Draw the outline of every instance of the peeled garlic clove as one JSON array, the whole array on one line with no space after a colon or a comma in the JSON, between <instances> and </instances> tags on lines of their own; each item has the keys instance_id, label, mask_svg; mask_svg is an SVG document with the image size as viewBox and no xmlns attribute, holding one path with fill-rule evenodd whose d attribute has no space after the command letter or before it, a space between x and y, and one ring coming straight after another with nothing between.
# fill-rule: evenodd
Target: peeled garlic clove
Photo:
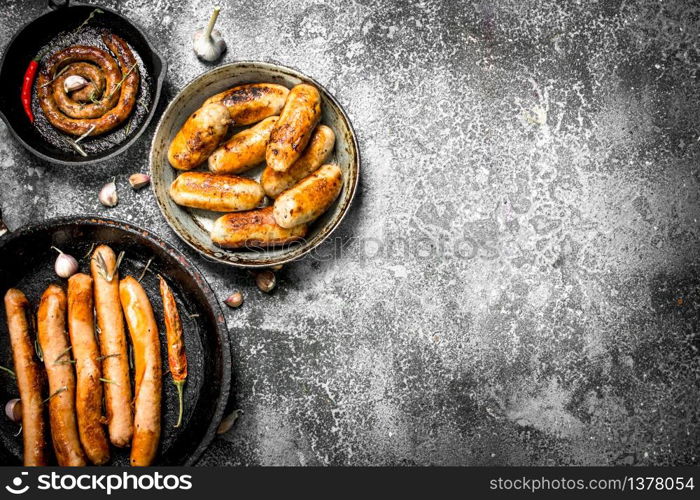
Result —
<instances>
[{"instance_id":1,"label":"peeled garlic clove","mask_svg":"<svg viewBox=\"0 0 700 500\"><path fill-rule=\"evenodd\" d=\"M79 265L76 259L72 256L63 252L59 249L55 247L51 247L60 253L59 254L55 262L55 271L58 276L62 278L68 278L77 273L79 269Z\"/></svg>"},{"instance_id":2,"label":"peeled garlic clove","mask_svg":"<svg viewBox=\"0 0 700 500\"><path fill-rule=\"evenodd\" d=\"M276 285L276 278L275 273L269 270L264 270L255 273L256 284L260 290L266 293L270 293L274 289Z\"/></svg>"},{"instance_id":3,"label":"peeled garlic clove","mask_svg":"<svg viewBox=\"0 0 700 500\"><path fill-rule=\"evenodd\" d=\"M228 306L232 308L237 308L241 306L243 302L243 298L242 294L238 291L236 291L224 300L224 303Z\"/></svg>"},{"instance_id":4,"label":"peeled garlic clove","mask_svg":"<svg viewBox=\"0 0 700 500\"><path fill-rule=\"evenodd\" d=\"M88 80L87 80L81 76L77 75L72 75L67 77L64 81L64 91L67 93L82 89L89 84Z\"/></svg>"},{"instance_id":5,"label":"peeled garlic clove","mask_svg":"<svg viewBox=\"0 0 700 500\"><path fill-rule=\"evenodd\" d=\"M104 185L100 192L98 197L101 204L107 207L115 207L118 203L118 196L115 182L114 180Z\"/></svg>"},{"instance_id":6,"label":"peeled garlic clove","mask_svg":"<svg viewBox=\"0 0 700 500\"><path fill-rule=\"evenodd\" d=\"M15 398L8 401L5 406L5 413L8 418L13 422L17 423L21 421L22 415L22 407L20 399Z\"/></svg>"},{"instance_id":7,"label":"peeled garlic clove","mask_svg":"<svg viewBox=\"0 0 700 500\"><path fill-rule=\"evenodd\" d=\"M145 174L139 173L134 173L129 178L129 182L131 186L134 190L138 190L149 185L150 183L150 176Z\"/></svg>"}]
</instances>

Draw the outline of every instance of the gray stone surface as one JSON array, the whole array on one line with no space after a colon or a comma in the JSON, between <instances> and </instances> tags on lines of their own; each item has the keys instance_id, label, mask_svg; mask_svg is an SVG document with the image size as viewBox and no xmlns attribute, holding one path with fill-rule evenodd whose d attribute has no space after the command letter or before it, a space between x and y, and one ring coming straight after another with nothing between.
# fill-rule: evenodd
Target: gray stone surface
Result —
<instances>
[{"instance_id":1,"label":"gray stone surface","mask_svg":"<svg viewBox=\"0 0 700 500\"><path fill-rule=\"evenodd\" d=\"M183 250L203 270L220 298L239 288L247 299L241 310L226 310L233 348L234 396L230 406L245 411L238 423L205 454L202 464L698 464L700 410L698 228L700 181L699 12L692 2L567 2L547 1L451 2L446 1L225 1L219 24L230 46L224 61L259 58L289 64L318 79L345 105L359 135L363 159L362 184L351 214L321 253L336 258L322 261L308 258L283 269L278 290L271 297L258 292L246 272L204 262L167 228L150 191L133 194L125 184L128 173L148 170L147 155L154 126L131 151L110 163L75 172L42 163L25 152L0 125L0 204L11 228L56 215L101 214L150 227ZM190 52L190 34L206 20L211 2L189 0L105 1L145 27L170 63L164 102L206 68ZM18 26L43 10L43 2L5 1L0 12L0 45L4 46ZM102 209L96 197L100 185L117 175L123 202L113 210Z\"/></svg>"}]
</instances>

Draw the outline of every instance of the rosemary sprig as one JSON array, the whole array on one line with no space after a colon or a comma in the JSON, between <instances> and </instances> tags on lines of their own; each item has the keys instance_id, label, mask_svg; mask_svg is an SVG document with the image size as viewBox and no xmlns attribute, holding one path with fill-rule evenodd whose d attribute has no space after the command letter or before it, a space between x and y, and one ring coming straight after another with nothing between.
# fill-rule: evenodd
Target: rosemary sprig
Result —
<instances>
[{"instance_id":1,"label":"rosemary sprig","mask_svg":"<svg viewBox=\"0 0 700 500\"><path fill-rule=\"evenodd\" d=\"M114 87L110 93L106 98L106 101L109 101L117 90L119 90L122 85L126 79L138 64L136 61L131 67L129 70L122 78Z\"/></svg>"},{"instance_id":2,"label":"rosemary sprig","mask_svg":"<svg viewBox=\"0 0 700 500\"><path fill-rule=\"evenodd\" d=\"M16 378L16 374L15 373L12 369L2 366L0 366L0 370L4 371L10 375L11 377Z\"/></svg>"},{"instance_id":3,"label":"rosemary sprig","mask_svg":"<svg viewBox=\"0 0 700 500\"><path fill-rule=\"evenodd\" d=\"M63 386L58 389L41 403L44 404L57 395L68 390L66 386Z\"/></svg>"},{"instance_id":4,"label":"rosemary sprig","mask_svg":"<svg viewBox=\"0 0 700 500\"><path fill-rule=\"evenodd\" d=\"M96 8L89 15L83 22L82 24L77 27L75 31L78 31L82 29L96 14L101 14L105 12L102 9Z\"/></svg>"},{"instance_id":5,"label":"rosemary sprig","mask_svg":"<svg viewBox=\"0 0 700 500\"><path fill-rule=\"evenodd\" d=\"M95 247L95 242L93 242L90 247L86 254L81 258L84 259L90 256L92 253Z\"/></svg>"},{"instance_id":6,"label":"rosemary sprig","mask_svg":"<svg viewBox=\"0 0 700 500\"><path fill-rule=\"evenodd\" d=\"M200 317L200 314L188 314L188 317L191 318L191 319Z\"/></svg>"},{"instance_id":7,"label":"rosemary sprig","mask_svg":"<svg viewBox=\"0 0 700 500\"><path fill-rule=\"evenodd\" d=\"M70 359L68 360L63 360L54 362L54 365L64 365L75 364L76 362L76 360Z\"/></svg>"},{"instance_id":8,"label":"rosemary sprig","mask_svg":"<svg viewBox=\"0 0 700 500\"><path fill-rule=\"evenodd\" d=\"M74 142L76 144L86 137L95 130L96 126L97 125L92 125L86 132L77 138Z\"/></svg>"},{"instance_id":9,"label":"rosemary sprig","mask_svg":"<svg viewBox=\"0 0 700 500\"><path fill-rule=\"evenodd\" d=\"M114 269L110 275L108 280L110 283L113 279L115 274L117 273L125 254L125 251L121 251L118 255L116 261Z\"/></svg>"},{"instance_id":10,"label":"rosemary sprig","mask_svg":"<svg viewBox=\"0 0 700 500\"><path fill-rule=\"evenodd\" d=\"M20 423L18 432L12 436L16 437L19 436L22 432L23 428L21 423Z\"/></svg>"},{"instance_id":11,"label":"rosemary sprig","mask_svg":"<svg viewBox=\"0 0 700 500\"><path fill-rule=\"evenodd\" d=\"M43 352L38 340L35 340L34 343L35 351L37 356L41 362L44 362Z\"/></svg>"},{"instance_id":12,"label":"rosemary sprig","mask_svg":"<svg viewBox=\"0 0 700 500\"><path fill-rule=\"evenodd\" d=\"M98 361L102 361L109 358L113 357L117 357L121 355L118 353L113 353L115 354L111 354L103 356L99 356L97 359Z\"/></svg>"},{"instance_id":13,"label":"rosemary sprig","mask_svg":"<svg viewBox=\"0 0 700 500\"><path fill-rule=\"evenodd\" d=\"M80 145L73 140L65 136L62 136L65 142L66 142L76 150L81 156L86 157L89 155L84 151Z\"/></svg>"},{"instance_id":14,"label":"rosemary sprig","mask_svg":"<svg viewBox=\"0 0 700 500\"><path fill-rule=\"evenodd\" d=\"M151 263L153 259L153 257L151 257L148 261L144 268L143 268L142 272L137 281L140 282L143 278Z\"/></svg>"},{"instance_id":15,"label":"rosemary sprig","mask_svg":"<svg viewBox=\"0 0 700 500\"><path fill-rule=\"evenodd\" d=\"M58 71L50 81L40 86L39 88L43 88L48 86L53 83L56 79L68 69L68 66L65 66L65 67Z\"/></svg>"},{"instance_id":16,"label":"rosemary sprig","mask_svg":"<svg viewBox=\"0 0 700 500\"><path fill-rule=\"evenodd\" d=\"M113 384L118 386L119 384L113 380L100 377L99 380L105 383L108 383Z\"/></svg>"},{"instance_id":17,"label":"rosemary sprig","mask_svg":"<svg viewBox=\"0 0 700 500\"><path fill-rule=\"evenodd\" d=\"M58 361L66 354L72 350L72 346L69 346L60 353L54 361L54 363Z\"/></svg>"}]
</instances>

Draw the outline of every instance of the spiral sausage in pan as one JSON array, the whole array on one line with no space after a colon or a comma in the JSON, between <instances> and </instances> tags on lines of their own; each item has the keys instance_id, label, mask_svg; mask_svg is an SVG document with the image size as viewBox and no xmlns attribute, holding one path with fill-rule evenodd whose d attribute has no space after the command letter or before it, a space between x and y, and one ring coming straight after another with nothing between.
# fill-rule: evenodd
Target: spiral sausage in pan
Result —
<instances>
[{"instance_id":1,"label":"spiral sausage in pan","mask_svg":"<svg viewBox=\"0 0 700 500\"><path fill-rule=\"evenodd\" d=\"M75 136L86 134L99 135L108 132L123 122L133 112L140 81L138 69L134 55L124 40L114 34L106 34L101 38L110 51L116 55L118 62L107 52L99 48L87 46L71 46L52 55L43 66L37 80L38 97L42 110L51 124L64 133ZM67 95L63 85L66 78L73 75L78 75L88 80L91 85ZM57 74L67 67L57 78Z\"/></svg>"}]
</instances>

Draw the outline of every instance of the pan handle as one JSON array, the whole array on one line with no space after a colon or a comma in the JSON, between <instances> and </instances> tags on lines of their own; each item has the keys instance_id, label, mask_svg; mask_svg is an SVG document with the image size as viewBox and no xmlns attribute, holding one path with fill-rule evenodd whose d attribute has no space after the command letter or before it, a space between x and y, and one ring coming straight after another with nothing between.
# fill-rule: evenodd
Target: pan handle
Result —
<instances>
[{"instance_id":1,"label":"pan handle","mask_svg":"<svg viewBox=\"0 0 700 500\"><path fill-rule=\"evenodd\" d=\"M49 8L54 9L62 8L64 7L68 7L70 2L70 0L62 0L64 1L56 0L48 0L48 4Z\"/></svg>"},{"instance_id":2,"label":"pan handle","mask_svg":"<svg viewBox=\"0 0 700 500\"><path fill-rule=\"evenodd\" d=\"M9 232L9 229L8 228L2 219L2 211L0 207L0 237Z\"/></svg>"}]
</instances>

